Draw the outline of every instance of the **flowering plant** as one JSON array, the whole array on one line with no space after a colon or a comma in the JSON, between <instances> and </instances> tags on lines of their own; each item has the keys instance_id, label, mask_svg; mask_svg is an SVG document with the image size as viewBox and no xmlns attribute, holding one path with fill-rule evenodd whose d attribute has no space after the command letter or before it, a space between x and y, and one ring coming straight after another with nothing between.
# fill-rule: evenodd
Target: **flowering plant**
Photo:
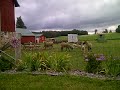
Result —
<instances>
[{"instance_id":1,"label":"flowering plant","mask_svg":"<svg viewBox=\"0 0 120 90\"><path fill-rule=\"evenodd\" d=\"M90 53L87 57L87 62L86 71L89 73L99 73L102 69L101 64L102 62L101 61L105 60L105 56L102 54L98 54Z\"/></svg>"},{"instance_id":2,"label":"flowering plant","mask_svg":"<svg viewBox=\"0 0 120 90\"><path fill-rule=\"evenodd\" d=\"M94 54L95 57L97 61L104 61L105 59L105 58L104 54Z\"/></svg>"},{"instance_id":3,"label":"flowering plant","mask_svg":"<svg viewBox=\"0 0 120 90\"><path fill-rule=\"evenodd\" d=\"M10 44L15 48L17 48L20 44L20 39L15 38L17 37L12 37L11 41L10 39Z\"/></svg>"}]
</instances>

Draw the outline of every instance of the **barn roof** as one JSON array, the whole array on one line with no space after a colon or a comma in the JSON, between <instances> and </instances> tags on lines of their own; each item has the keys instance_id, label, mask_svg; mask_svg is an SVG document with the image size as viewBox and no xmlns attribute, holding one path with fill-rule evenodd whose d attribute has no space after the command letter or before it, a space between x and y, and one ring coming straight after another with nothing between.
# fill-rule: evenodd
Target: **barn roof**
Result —
<instances>
[{"instance_id":1,"label":"barn roof","mask_svg":"<svg viewBox=\"0 0 120 90\"><path fill-rule=\"evenodd\" d=\"M15 7L19 7L20 6L17 0L14 0Z\"/></svg>"},{"instance_id":2,"label":"barn roof","mask_svg":"<svg viewBox=\"0 0 120 90\"><path fill-rule=\"evenodd\" d=\"M34 34L27 29L17 28L16 27L16 32L19 33L21 33L22 36L36 36Z\"/></svg>"},{"instance_id":3,"label":"barn roof","mask_svg":"<svg viewBox=\"0 0 120 90\"><path fill-rule=\"evenodd\" d=\"M21 33L22 36L33 36L38 37L42 35L43 34L34 34L30 31L28 29L16 28L16 32L19 33Z\"/></svg>"},{"instance_id":4,"label":"barn roof","mask_svg":"<svg viewBox=\"0 0 120 90\"><path fill-rule=\"evenodd\" d=\"M32 33L37 37L42 36L44 34L40 34Z\"/></svg>"}]
</instances>

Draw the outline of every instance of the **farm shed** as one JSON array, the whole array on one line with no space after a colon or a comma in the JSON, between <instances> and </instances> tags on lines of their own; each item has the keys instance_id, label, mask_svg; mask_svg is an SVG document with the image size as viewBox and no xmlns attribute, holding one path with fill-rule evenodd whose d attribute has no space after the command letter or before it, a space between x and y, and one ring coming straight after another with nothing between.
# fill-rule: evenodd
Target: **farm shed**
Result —
<instances>
[{"instance_id":1,"label":"farm shed","mask_svg":"<svg viewBox=\"0 0 120 90\"><path fill-rule=\"evenodd\" d=\"M19 33L21 33L21 43L30 43L28 42L39 43L45 41L45 36L41 34L34 34L27 29L16 28L16 32Z\"/></svg>"},{"instance_id":2,"label":"farm shed","mask_svg":"<svg viewBox=\"0 0 120 90\"><path fill-rule=\"evenodd\" d=\"M78 35L76 34L68 34L68 42L78 42Z\"/></svg>"},{"instance_id":3,"label":"farm shed","mask_svg":"<svg viewBox=\"0 0 120 90\"><path fill-rule=\"evenodd\" d=\"M35 36L35 42L38 43L43 42L47 39L46 38L43 34L34 34Z\"/></svg>"}]
</instances>

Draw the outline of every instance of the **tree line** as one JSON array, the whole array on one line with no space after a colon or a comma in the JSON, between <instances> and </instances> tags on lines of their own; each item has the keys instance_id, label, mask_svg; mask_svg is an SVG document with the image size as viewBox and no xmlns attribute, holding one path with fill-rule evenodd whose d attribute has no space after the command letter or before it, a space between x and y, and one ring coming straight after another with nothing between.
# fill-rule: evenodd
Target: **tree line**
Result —
<instances>
[{"instance_id":1,"label":"tree line","mask_svg":"<svg viewBox=\"0 0 120 90\"><path fill-rule=\"evenodd\" d=\"M36 32L33 33L40 33L44 35L44 36L48 38L52 38L62 36L68 36L66 35L71 34L84 35L88 35L88 32L86 31L74 29L71 31L48 31Z\"/></svg>"}]
</instances>

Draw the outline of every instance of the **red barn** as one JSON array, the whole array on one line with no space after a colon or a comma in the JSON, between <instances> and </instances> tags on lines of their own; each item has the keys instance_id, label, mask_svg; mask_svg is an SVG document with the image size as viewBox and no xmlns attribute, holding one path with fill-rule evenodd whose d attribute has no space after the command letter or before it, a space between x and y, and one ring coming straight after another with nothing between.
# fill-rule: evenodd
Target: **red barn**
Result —
<instances>
[{"instance_id":1,"label":"red barn","mask_svg":"<svg viewBox=\"0 0 120 90\"><path fill-rule=\"evenodd\" d=\"M46 38L44 35L40 34L34 34L28 30L26 29L24 29L16 28L16 32L19 33L21 33L21 43L30 43L28 42L37 43L43 42L47 39Z\"/></svg>"},{"instance_id":2,"label":"red barn","mask_svg":"<svg viewBox=\"0 0 120 90\"><path fill-rule=\"evenodd\" d=\"M35 36L29 35L31 36L22 36L21 38L21 42L22 44L31 42L34 43L35 43Z\"/></svg>"},{"instance_id":3,"label":"red barn","mask_svg":"<svg viewBox=\"0 0 120 90\"><path fill-rule=\"evenodd\" d=\"M18 0L0 0L0 12L1 16L0 14L1 22L1 31L6 32L15 32L15 12L14 7L19 7L19 5L17 1Z\"/></svg>"},{"instance_id":4,"label":"red barn","mask_svg":"<svg viewBox=\"0 0 120 90\"><path fill-rule=\"evenodd\" d=\"M35 36L35 42L38 43L43 42L47 39L46 38L43 34L34 34Z\"/></svg>"}]
</instances>

